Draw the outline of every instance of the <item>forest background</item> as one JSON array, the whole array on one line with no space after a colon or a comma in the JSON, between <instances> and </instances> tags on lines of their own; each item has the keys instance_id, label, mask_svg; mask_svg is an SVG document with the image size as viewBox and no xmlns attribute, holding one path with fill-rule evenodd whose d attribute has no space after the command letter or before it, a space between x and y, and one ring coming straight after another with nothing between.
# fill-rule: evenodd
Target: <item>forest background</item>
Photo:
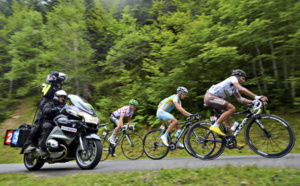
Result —
<instances>
[{"instance_id":1,"label":"forest background","mask_svg":"<svg viewBox=\"0 0 300 186\"><path fill-rule=\"evenodd\" d=\"M183 107L191 113L199 112L204 116L209 116L208 110L203 108L203 96L210 86L227 78L233 69L243 69L249 75L244 86L259 95L267 95L270 101L268 111L299 112L300 99L299 88L300 71L299 66L300 44L300 1L294 0L50 0L46 1L36 0L0 0L0 121L8 118L15 109L20 100L32 96L38 106L40 98L41 86L50 72L55 70L68 74L69 78L64 87L67 93L80 95L93 105L98 112L102 121L108 121L110 113L122 106L127 105L129 100L133 98L140 102L134 120L150 127L160 122L155 116L158 103L164 98L175 93L178 86L185 86L190 90L183 102Z\"/></svg>"}]
</instances>

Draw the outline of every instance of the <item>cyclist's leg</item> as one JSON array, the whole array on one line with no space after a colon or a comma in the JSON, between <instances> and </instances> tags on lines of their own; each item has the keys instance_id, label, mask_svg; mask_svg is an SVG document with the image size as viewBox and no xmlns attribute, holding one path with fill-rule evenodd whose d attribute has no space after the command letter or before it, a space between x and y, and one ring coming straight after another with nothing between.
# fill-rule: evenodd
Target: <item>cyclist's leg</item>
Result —
<instances>
[{"instance_id":1,"label":"cyclist's leg","mask_svg":"<svg viewBox=\"0 0 300 186\"><path fill-rule=\"evenodd\" d=\"M230 128L231 128L232 124L232 119L230 115L225 121L226 127L228 134L228 135L232 135L232 132Z\"/></svg>"},{"instance_id":2,"label":"cyclist's leg","mask_svg":"<svg viewBox=\"0 0 300 186\"><path fill-rule=\"evenodd\" d=\"M176 132L179 128L178 121L174 116L170 123L169 127L167 128L166 133L169 134L173 128L176 128L177 129Z\"/></svg>"},{"instance_id":3,"label":"cyclist's leg","mask_svg":"<svg viewBox=\"0 0 300 186\"><path fill-rule=\"evenodd\" d=\"M117 133L119 129L117 124L119 120L115 117L112 115L110 116L110 120L114 125L114 129L112 134L108 139L110 142L111 143L114 145L115 145L115 139L117 135Z\"/></svg>"},{"instance_id":4,"label":"cyclist's leg","mask_svg":"<svg viewBox=\"0 0 300 186\"><path fill-rule=\"evenodd\" d=\"M220 129L219 127L221 123L228 119L236 110L236 109L232 104L227 101L223 99L213 95L209 93L206 93L204 99L204 103L208 106L213 108L218 112L222 113L220 117L218 119L209 129L223 136L226 136Z\"/></svg>"},{"instance_id":5,"label":"cyclist's leg","mask_svg":"<svg viewBox=\"0 0 300 186\"><path fill-rule=\"evenodd\" d=\"M170 133L171 129L173 129L178 123L177 119L175 118L174 117L174 116L169 113L162 110L158 110L157 113L157 118L161 119L170 123L170 124L166 131L164 135L161 136L161 138L163 142L166 146L169 146L168 141L168 134Z\"/></svg>"}]
</instances>

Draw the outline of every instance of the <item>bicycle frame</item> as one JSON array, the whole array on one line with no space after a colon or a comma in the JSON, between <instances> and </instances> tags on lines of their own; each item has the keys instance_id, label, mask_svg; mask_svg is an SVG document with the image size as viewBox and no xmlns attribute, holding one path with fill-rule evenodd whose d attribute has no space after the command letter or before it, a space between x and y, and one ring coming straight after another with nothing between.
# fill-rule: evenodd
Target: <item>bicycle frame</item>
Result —
<instances>
[{"instance_id":1,"label":"bicycle frame","mask_svg":"<svg viewBox=\"0 0 300 186\"><path fill-rule=\"evenodd\" d=\"M237 137L240 132L243 128L246 123L251 116L253 116L253 113L249 112L251 113L248 113L241 123L240 123L234 132L233 136ZM242 114L247 112L249 111L242 111L240 112L234 113L234 115L237 115ZM254 122L256 118L255 118L250 122Z\"/></svg>"},{"instance_id":2,"label":"bicycle frame","mask_svg":"<svg viewBox=\"0 0 300 186\"><path fill-rule=\"evenodd\" d=\"M181 139L182 137L188 130L193 124L193 121L195 120L189 120L189 118L186 119L188 120L181 122L179 122L178 125L183 125L184 123L184 127L180 130L182 130L180 134L176 137L175 136L175 141L174 146L171 145L172 141L171 135L169 135L170 139L170 143L169 148L171 150L176 150L176 144L180 141L180 137ZM161 130L161 135L159 137L163 135L166 131L168 127L168 125L167 124L163 124L164 128L165 129ZM198 119L199 121L200 119L200 115Z\"/></svg>"},{"instance_id":3,"label":"bicycle frame","mask_svg":"<svg viewBox=\"0 0 300 186\"><path fill-rule=\"evenodd\" d=\"M125 127L127 128L123 131L120 129L118 130L123 132L122 133L120 136L117 136L118 140L116 143L116 145L114 145L114 148L117 146L124 137L124 135L129 142L132 147L134 146L128 134L127 130L130 130L130 125L129 127ZM106 138L108 138L109 134L113 133L113 131L110 131L109 133L108 131L104 138L107 140ZM135 125L133 125L132 127L133 129ZM105 128L106 130L106 127Z\"/></svg>"}]
</instances>

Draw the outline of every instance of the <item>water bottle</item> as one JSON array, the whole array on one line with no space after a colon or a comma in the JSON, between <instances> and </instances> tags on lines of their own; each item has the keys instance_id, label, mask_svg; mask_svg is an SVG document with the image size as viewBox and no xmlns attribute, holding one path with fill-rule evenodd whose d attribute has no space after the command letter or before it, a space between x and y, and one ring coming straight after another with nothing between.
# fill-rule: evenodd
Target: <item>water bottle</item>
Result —
<instances>
[{"instance_id":1,"label":"water bottle","mask_svg":"<svg viewBox=\"0 0 300 186\"><path fill-rule=\"evenodd\" d=\"M116 143L120 140L118 139L120 138L116 137L115 142Z\"/></svg>"},{"instance_id":2,"label":"water bottle","mask_svg":"<svg viewBox=\"0 0 300 186\"><path fill-rule=\"evenodd\" d=\"M181 131L181 129L178 129L175 135L175 137L178 137L180 135Z\"/></svg>"},{"instance_id":3,"label":"water bottle","mask_svg":"<svg viewBox=\"0 0 300 186\"><path fill-rule=\"evenodd\" d=\"M238 120L237 122L236 120L233 124L233 126L231 128L232 131L235 131L239 124Z\"/></svg>"}]
</instances>

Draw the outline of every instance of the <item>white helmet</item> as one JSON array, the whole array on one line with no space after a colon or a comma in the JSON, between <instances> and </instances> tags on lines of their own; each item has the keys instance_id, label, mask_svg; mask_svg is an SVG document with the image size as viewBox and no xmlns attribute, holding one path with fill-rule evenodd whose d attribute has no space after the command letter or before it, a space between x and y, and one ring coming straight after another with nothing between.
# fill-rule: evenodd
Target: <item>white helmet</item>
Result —
<instances>
[{"instance_id":1,"label":"white helmet","mask_svg":"<svg viewBox=\"0 0 300 186\"><path fill-rule=\"evenodd\" d=\"M59 73L57 79L59 81L64 81L64 82L68 79L68 75L64 73L60 72Z\"/></svg>"},{"instance_id":2,"label":"white helmet","mask_svg":"<svg viewBox=\"0 0 300 186\"><path fill-rule=\"evenodd\" d=\"M68 97L67 93L63 90L59 90L57 91L56 91L54 95L53 100L55 103L56 105L58 102L59 98L57 98L62 96L65 98L64 101L65 104L66 100L67 96Z\"/></svg>"},{"instance_id":3,"label":"white helmet","mask_svg":"<svg viewBox=\"0 0 300 186\"><path fill-rule=\"evenodd\" d=\"M178 87L177 90L177 92L180 91L185 94L189 93L188 92L188 90L184 87Z\"/></svg>"}]
</instances>

